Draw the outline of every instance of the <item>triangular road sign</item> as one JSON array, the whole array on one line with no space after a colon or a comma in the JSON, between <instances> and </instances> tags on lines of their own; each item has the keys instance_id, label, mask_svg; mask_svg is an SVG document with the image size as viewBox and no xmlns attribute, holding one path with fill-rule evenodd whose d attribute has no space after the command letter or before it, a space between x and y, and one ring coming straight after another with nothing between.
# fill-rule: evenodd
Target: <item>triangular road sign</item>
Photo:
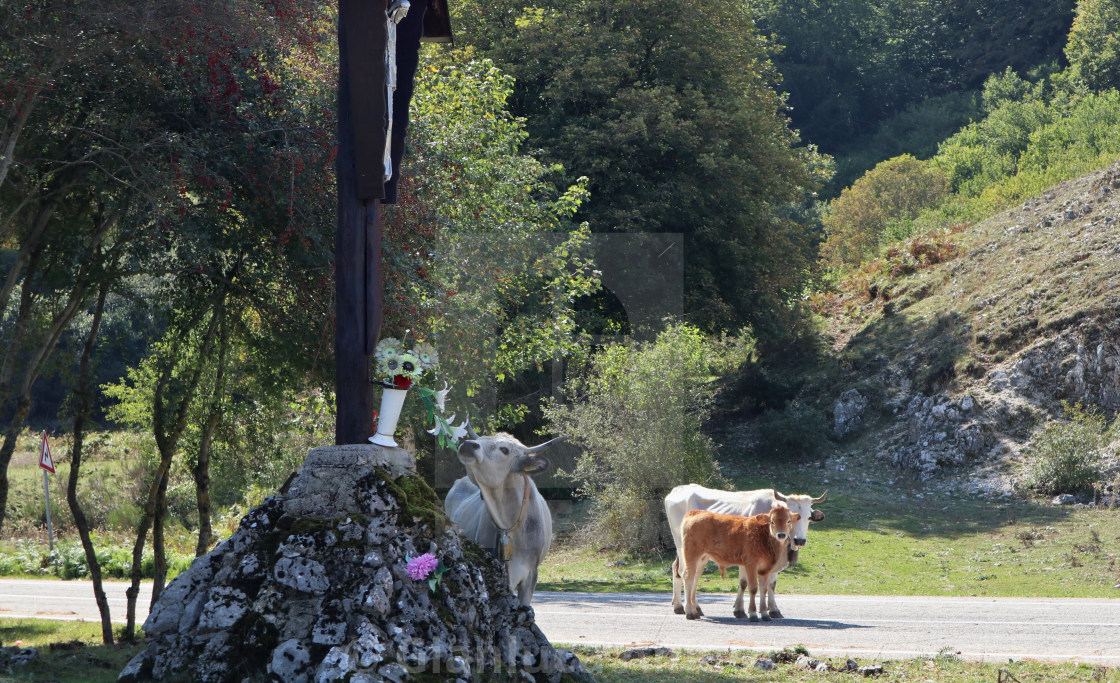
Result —
<instances>
[{"instance_id":1,"label":"triangular road sign","mask_svg":"<svg viewBox=\"0 0 1120 683\"><path fill-rule=\"evenodd\" d=\"M39 466L43 469L48 471L53 474L55 473L55 469L45 431L44 430L42 438L42 445Z\"/></svg>"}]
</instances>

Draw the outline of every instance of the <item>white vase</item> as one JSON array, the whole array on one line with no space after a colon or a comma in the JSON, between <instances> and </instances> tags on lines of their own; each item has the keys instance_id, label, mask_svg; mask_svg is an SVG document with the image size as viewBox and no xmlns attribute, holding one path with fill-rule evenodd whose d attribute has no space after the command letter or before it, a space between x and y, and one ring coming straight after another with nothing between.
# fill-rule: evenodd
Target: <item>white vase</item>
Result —
<instances>
[{"instance_id":1,"label":"white vase","mask_svg":"<svg viewBox=\"0 0 1120 683\"><path fill-rule=\"evenodd\" d=\"M380 409L378 415L378 423L375 435L368 440L373 443L382 446L393 447L399 446L393 437L408 390L407 389L385 388L383 390Z\"/></svg>"}]
</instances>

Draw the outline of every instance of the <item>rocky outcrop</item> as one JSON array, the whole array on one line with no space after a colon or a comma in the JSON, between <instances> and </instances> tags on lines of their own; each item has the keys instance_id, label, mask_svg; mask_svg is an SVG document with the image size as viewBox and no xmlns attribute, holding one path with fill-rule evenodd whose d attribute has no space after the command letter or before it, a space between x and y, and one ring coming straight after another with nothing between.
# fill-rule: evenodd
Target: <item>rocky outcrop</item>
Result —
<instances>
[{"instance_id":1,"label":"rocky outcrop","mask_svg":"<svg viewBox=\"0 0 1120 683\"><path fill-rule=\"evenodd\" d=\"M887 415L901 427L893 443L883 448L893 465L916 472L925 479L945 469L974 464L990 454L1001 454L1024 448L1038 424L1061 415L1063 401L1097 407L1106 411L1120 412L1120 323L1086 320L1041 338L1000 363L990 366L976 378L959 378L950 389L933 394L911 393L917 364L905 361L881 368L877 375L885 399L881 405L871 404L853 389L843 392L834 404L835 431L839 437L857 430L868 414Z\"/></svg>"},{"instance_id":2,"label":"rocky outcrop","mask_svg":"<svg viewBox=\"0 0 1120 683\"><path fill-rule=\"evenodd\" d=\"M412 471L409 456L404 450L361 445L313 449L290 486L247 514L236 532L167 586L144 625L149 646L121 672L120 681L189 680L204 682L279 681L286 683L489 679L495 677L529 681L591 680L574 655L554 649L535 624L532 609L522 608L509 590L502 565L450 527L437 498L425 482ZM413 579L406 563L427 552L443 562L444 572Z\"/></svg>"},{"instance_id":3,"label":"rocky outcrop","mask_svg":"<svg viewBox=\"0 0 1120 683\"><path fill-rule=\"evenodd\" d=\"M843 392L835 402L833 408L833 430L835 438L842 439L859 431L862 425L862 416L868 405L868 399L861 394L858 390L853 388Z\"/></svg>"},{"instance_id":4,"label":"rocky outcrop","mask_svg":"<svg viewBox=\"0 0 1120 683\"><path fill-rule=\"evenodd\" d=\"M923 476L930 476L939 469L963 464L986 452L992 441L992 427L980 413L975 400L968 393L958 398L943 393L933 396L916 395L911 398L901 416L906 426L906 442L891 451L892 464L917 471Z\"/></svg>"}]
</instances>

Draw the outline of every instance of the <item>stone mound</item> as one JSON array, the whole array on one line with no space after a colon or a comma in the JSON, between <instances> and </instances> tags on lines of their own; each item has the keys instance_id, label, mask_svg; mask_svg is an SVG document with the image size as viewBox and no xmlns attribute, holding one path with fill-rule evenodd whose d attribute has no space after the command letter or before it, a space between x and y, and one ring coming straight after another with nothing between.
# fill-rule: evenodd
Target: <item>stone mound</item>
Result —
<instances>
[{"instance_id":1,"label":"stone mound","mask_svg":"<svg viewBox=\"0 0 1120 683\"><path fill-rule=\"evenodd\" d=\"M166 586L144 625L148 646L120 673L120 681L183 680L206 682L280 681L287 683L331 681L494 680L542 681L593 680L573 654L555 650L536 626L532 609L522 608L509 589L502 565L451 527L434 492L412 469L408 452L371 445L314 448L291 483L245 516L236 532ZM425 579L413 580L406 568L408 560L427 552L440 559L446 569L434 587Z\"/></svg>"}]
</instances>

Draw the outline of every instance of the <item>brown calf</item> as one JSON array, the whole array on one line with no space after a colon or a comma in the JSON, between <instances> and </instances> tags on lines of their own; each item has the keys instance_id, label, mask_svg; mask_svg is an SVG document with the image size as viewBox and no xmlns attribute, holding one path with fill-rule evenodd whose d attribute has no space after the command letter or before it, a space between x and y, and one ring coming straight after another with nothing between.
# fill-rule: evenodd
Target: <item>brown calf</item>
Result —
<instances>
[{"instance_id":1,"label":"brown calf","mask_svg":"<svg viewBox=\"0 0 1120 683\"><path fill-rule=\"evenodd\" d=\"M750 587L749 617L751 621L759 621L755 599L761 583L762 588L761 605L765 606L771 575L788 566L788 550L793 524L800 516L782 505L773 507L770 512L748 517L729 515L700 510L691 510L685 515L682 527L682 538L684 562L685 610L687 619L695 619L704 615L697 604L696 589L699 577L707 560L713 560L723 573L728 566L736 565L740 567L739 593L735 605L735 616L739 618L747 617L742 608L744 589ZM765 610L760 618L768 622L771 617Z\"/></svg>"}]
</instances>

